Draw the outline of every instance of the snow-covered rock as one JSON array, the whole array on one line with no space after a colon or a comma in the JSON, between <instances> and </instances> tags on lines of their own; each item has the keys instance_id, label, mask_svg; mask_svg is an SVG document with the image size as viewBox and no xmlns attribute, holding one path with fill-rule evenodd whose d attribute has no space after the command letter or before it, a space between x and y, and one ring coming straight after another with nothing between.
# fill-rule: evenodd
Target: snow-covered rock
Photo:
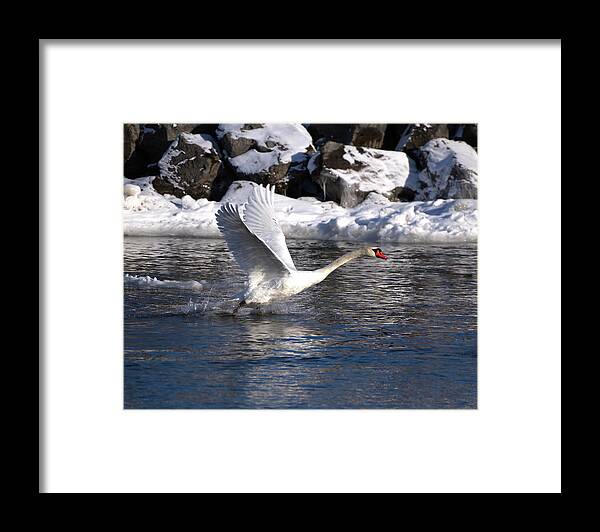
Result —
<instances>
[{"instance_id":1,"label":"snow-covered rock","mask_svg":"<svg viewBox=\"0 0 600 532\"><path fill-rule=\"evenodd\" d=\"M315 141L322 139L325 141L334 141L342 144L379 149L382 147L386 130L386 124L308 124L307 128Z\"/></svg>"},{"instance_id":2,"label":"snow-covered rock","mask_svg":"<svg viewBox=\"0 0 600 532\"><path fill-rule=\"evenodd\" d=\"M477 199L478 171L478 154L471 146L464 142L445 139L435 139L428 142L418 150L418 162L422 169L418 175L418 190L415 198L419 200L452 199Z\"/></svg>"},{"instance_id":3,"label":"snow-covered rock","mask_svg":"<svg viewBox=\"0 0 600 532\"><path fill-rule=\"evenodd\" d=\"M180 198L187 194L196 199L209 197L213 183L217 176L221 167L221 160L214 140L208 135L202 134L180 133L164 154L158 163L159 175L153 182L153 186L158 192L171 194Z\"/></svg>"},{"instance_id":4,"label":"snow-covered rock","mask_svg":"<svg viewBox=\"0 0 600 532\"><path fill-rule=\"evenodd\" d=\"M217 124L125 124L124 141L125 146L124 161L124 173L127 178L136 178L158 174L158 162L172 143L180 133L214 133Z\"/></svg>"},{"instance_id":5,"label":"snow-covered rock","mask_svg":"<svg viewBox=\"0 0 600 532\"><path fill-rule=\"evenodd\" d=\"M264 184L281 184L286 181L287 175L291 166L305 163L308 152L312 151L312 139L308 132L301 124L287 123L283 124L220 124L216 131L216 135L227 158L228 163L231 169L239 179L249 180Z\"/></svg>"},{"instance_id":6,"label":"snow-covered rock","mask_svg":"<svg viewBox=\"0 0 600 532\"><path fill-rule=\"evenodd\" d=\"M311 173L312 179L320 185L323 191L323 198L334 201L344 207L353 207L363 201L370 192L375 192L384 196L389 199L397 199L406 194L411 195L407 182L410 172L408 156L402 152L378 150L351 146L329 141L322 146L319 152L311 157L308 164L308 168Z\"/></svg>"},{"instance_id":7,"label":"snow-covered rock","mask_svg":"<svg viewBox=\"0 0 600 532\"><path fill-rule=\"evenodd\" d=\"M313 198L294 199L279 195L275 197L275 213L287 239L340 240L362 242L474 242L477 238L478 224L477 200L442 200L423 202L391 202L380 194L370 193L361 204L353 208L344 208L333 202L321 202ZM124 235L141 236L172 236L221 237L215 221L215 214L223 203L200 198L195 202L157 193L152 186L152 178L125 181L125 185L135 184L141 191L135 195L127 196L124 201ZM240 204L246 202L255 184L251 182L237 181L232 184L222 201Z\"/></svg>"},{"instance_id":8,"label":"snow-covered rock","mask_svg":"<svg viewBox=\"0 0 600 532\"><path fill-rule=\"evenodd\" d=\"M421 147L429 141L436 138L448 138L449 135L448 124L416 124L408 124L403 132L395 149L398 151L402 151L409 152Z\"/></svg>"}]
</instances>

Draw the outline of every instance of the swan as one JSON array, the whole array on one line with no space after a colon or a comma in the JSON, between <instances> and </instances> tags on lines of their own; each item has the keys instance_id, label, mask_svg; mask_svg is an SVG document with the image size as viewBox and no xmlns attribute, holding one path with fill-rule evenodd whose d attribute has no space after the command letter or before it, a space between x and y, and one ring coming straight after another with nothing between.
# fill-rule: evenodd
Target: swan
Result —
<instances>
[{"instance_id":1,"label":"swan","mask_svg":"<svg viewBox=\"0 0 600 532\"><path fill-rule=\"evenodd\" d=\"M216 222L235 260L248 277L247 287L240 297L240 301L234 312L247 305L259 305L285 299L321 282L339 267L356 258L364 256L387 260L388 258L379 247L365 246L341 256L326 266L315 270L297 270L288 249L283 232L275 216L274 207L274 186L258 186L254 187L246 203L242 205L227 203L223 204L216 213Z\"/></svg>"}]
</instances>

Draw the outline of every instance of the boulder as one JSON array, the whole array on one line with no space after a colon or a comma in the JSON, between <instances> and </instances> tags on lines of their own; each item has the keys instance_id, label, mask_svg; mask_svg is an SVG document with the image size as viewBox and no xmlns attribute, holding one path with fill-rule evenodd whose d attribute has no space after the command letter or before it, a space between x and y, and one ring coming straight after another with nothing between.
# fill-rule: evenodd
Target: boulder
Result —
<instances>
[{"instance_id":1,"label":"boulder","mask_svg":"<svg viewBox=\"0 0 600 532\"><path fill-rule=\"evenodd\" d=\"M309 174L292 175L290 174L289 179L285 193L286 196L293 198L308 197L319 198L319 200L323 198L323 192L319 184L312 180Z\"/></svg>"},{"instance_id":2,"label":"boulder","mask_svg":"<svg viewBox=\"0 0 600 532\"><path fill-rule=\"evenodd\" d=\"M135 149L138 140L140 136L140 126L137 124L124 124L124 160L125 162L129 160Z\"/></svg>"},{"instance_id":3,"label":"boulder","mask_svg":"<svg viewBox=\"0 0 600 532\"><path fill-rule=\"evenodd\" d=\"M344 207L353 207L362 202L371 191L382 195L391 200L407 199L412 197L412 190L408 189L407 183L410 172L409 160L406 154L401 152L379 150L340 144L329 140L321 147L320 151L311 157L308 166L313 181L319 184L323 193L321 199L333 201Z\"/></svg>"},{"instance_id":4,"label":"boulder","mask_svg":"<svg viewBox=\"0 0 600 532\"><path fill-rule=\"evenodd\" d=\"M382 147L386 130L386 124L309 124L307 128L315 142L321 139L325 141L334 141L343 144L378 149Z\"/></svg>"},{"instance_id":5,"label":"boulder","mask_svg":"<svg viewBox=\"0 0 600 532\"><path fill-rule=\"evenodd\" d=\"M178 124L161 124L160 127L164 128L168 142L172 142L181 133L206 134L214 137L217 124L208 124L186 123L181 124L177 123Z\"/></svg>"},{"instance_id":6,"label":"boulder","mask_svg":"<svg viewBox=\"0 0 600 532\"><path fill-rule=\"evenodd\" d=\"M402 151L410 153L419 148L431 140L437 138L448 138L449 134L448 125L444 124L407 124L395 149L398 151Z\"/></svg>"},{"instance_id":7,"label":"boulder","mask_svg":"<svg viewBox=\"0 0 600 532\"><path fill-rule=\"evenodd\" d=\"M179 198L188 195L195 199L204 198L209 198L213 184L220 172L222 163L214 139L208 135L188 133L180 133L166 151L158 163L159 175L153 182L154 189L161 194L169 193Z\"/></svg>"},{"instance_id":8,"label":"boulder","mask_svg":"<svg viewBox=\"0 0 600 532\"><path fill-rule=\"evenodd\" d=\"M247 180L262 184L274 184L278 193L285 193L288 181L288 170L295 169L301 172L301 166L305 165L309 153L313 151L312 139L306 129L300 124L289 123L285 124L220 124L216 130L216 134L231 173L239 180Z\"/></svg>"},{"instance_id":9,"label":"boulder","mask_svg":"<svg viewBox=\"0 0 600 532\"><path fill-rule=\"evenodd\" d=\"M127 131L128 126L133 126L139 131L134 148L129 157L125 156L124 171L125 177L133 179L158 174L157 164L160 159L171 142L167 138L166 130L160 124L141 124L137 125L129 124L125 126Z\"/></svg>"},{"instance_id":10,"label":"boulder","mask_svg":"<svg viewBox=\"0 0 600 532\"><path fill-rule=\"evenodd\" d=\"M468 144L464 142L445 139L435 139L428 142L418 150L418 157L417 164L421 170L418 174L418 188L415 199L420 200L455 199L477 199L478 171L478 156L476 151Z\"/></svg>"},{"instance_id":11,"label":"boulder","mask_svg":"<svg viewBox=\"0 0 600 532\"><path fill-rule=\"evenodd\" d=\"M126 178L136 178L157 175L158 171L158 162L174 140L181 133L207 134L214 133L216 124L125 124L125 133L124 174Z\"/></svg>"}]
</instances>

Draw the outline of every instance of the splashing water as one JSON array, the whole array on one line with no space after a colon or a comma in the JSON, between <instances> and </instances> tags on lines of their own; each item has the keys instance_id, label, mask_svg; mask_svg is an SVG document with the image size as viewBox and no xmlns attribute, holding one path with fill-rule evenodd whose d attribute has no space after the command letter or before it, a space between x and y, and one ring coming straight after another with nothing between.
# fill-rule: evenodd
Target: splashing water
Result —
<instances>
[{"instance_id":1,"label":"splashing water","mask_svg":"<svg viewBox=\"0 0 600 532\"><path fill-rule=\"evenodd\" d=\"M206 283L205 281L200 281L192 280L188 281L166 280L161 280L155 277L152 277L148 275L142 276L132 275L125 273L124 276L124 286L151 287L157 287L176 288L184 290L203 290Z\"/></svg>"}]
</instances>

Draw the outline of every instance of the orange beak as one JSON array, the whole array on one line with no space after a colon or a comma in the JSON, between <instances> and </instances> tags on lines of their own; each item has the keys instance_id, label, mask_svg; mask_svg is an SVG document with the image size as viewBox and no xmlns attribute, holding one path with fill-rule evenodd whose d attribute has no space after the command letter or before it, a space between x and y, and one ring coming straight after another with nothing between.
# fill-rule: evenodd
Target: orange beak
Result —
<instances>
[{"instance_id":1,"label":"orange beak","mask_svg":"<svg viewBox=\"0 0 600 532\"><path fill-rule=\"evenodd\" d=\"M388 258L387 256L383 254L384 253L380 251L376 251L375 256L381 259L387 260Z\"/></svg>"}]
</instances>

